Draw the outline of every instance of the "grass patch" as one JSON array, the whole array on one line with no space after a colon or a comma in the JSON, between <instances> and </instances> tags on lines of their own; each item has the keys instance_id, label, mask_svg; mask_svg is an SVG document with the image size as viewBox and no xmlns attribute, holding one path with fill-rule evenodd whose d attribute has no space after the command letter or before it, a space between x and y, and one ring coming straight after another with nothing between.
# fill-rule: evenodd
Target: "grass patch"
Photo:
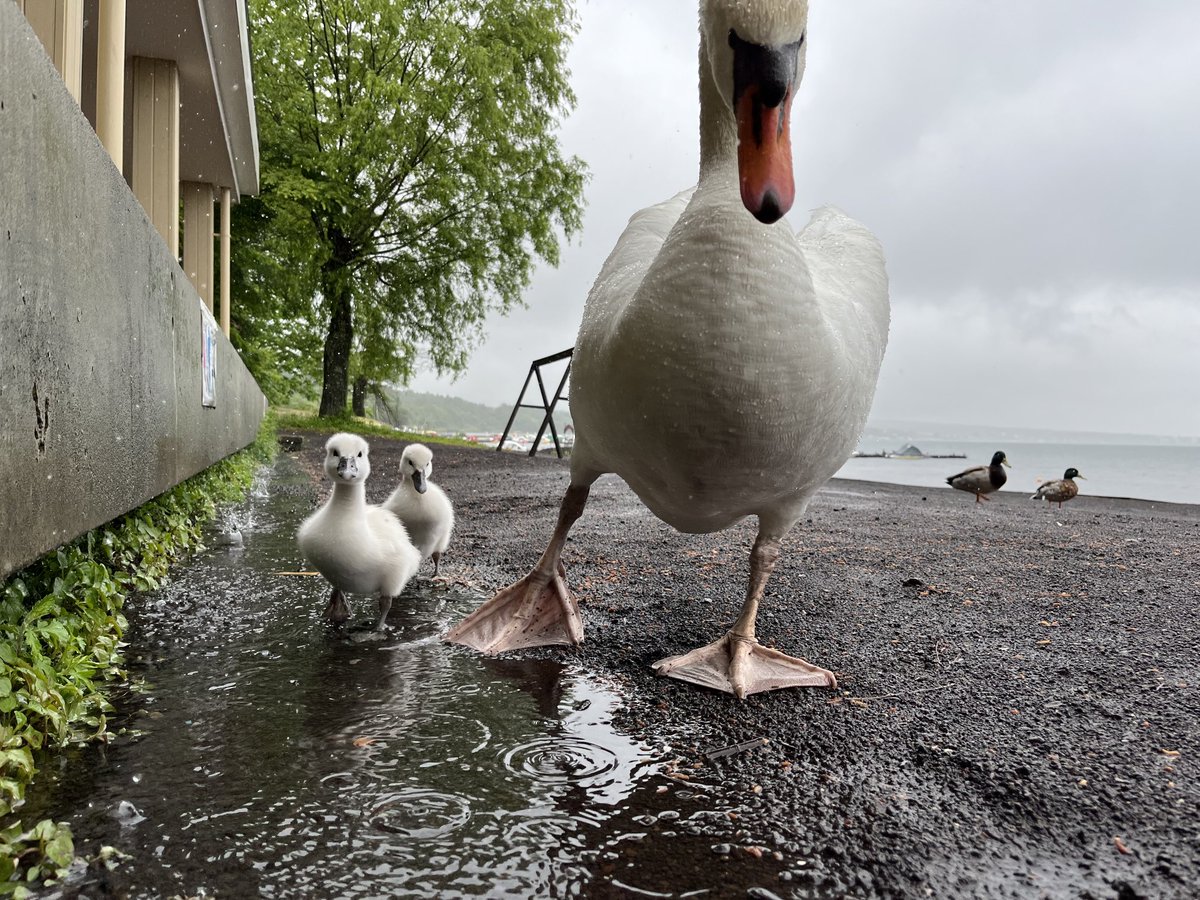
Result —
<instances>
[{"instance_id":1,"label":"grass patch","mask_svg":"<svg viewBox=\"0 0 1200 900\"><path fill-rule=\"evenodd\" d=\"M402 441L473 447L480 448L480 444L460 438L403 431L373 419L346 414L338 417L321 417L310 411L294 409L281 409L276 413L280 430L301 430L332 434L343 431L364 436L379 436Z\"/></svg>"},{"instance_id":2,"label":"grass patch","mask_svg":"<svg viewBox=\"0 0 1200 900\"><path fill-rule=\"evenodd\" d=\"M259 466L275 456L277 427L273 415L268 414L254 443L122 517L97 528L21 570L0 585L0 820L0 895L24 896L25 884L54 881L74 857L68 828L46 820L26 829L17 815L26 787L36 773L33 752L80 742L109 740L105 684L122 676L120 646L126 623L122 610L130 593L158 588L173 562L201 548L201 529L216 514L218 503L241 500Z\"/></svg>"}]
</instances>

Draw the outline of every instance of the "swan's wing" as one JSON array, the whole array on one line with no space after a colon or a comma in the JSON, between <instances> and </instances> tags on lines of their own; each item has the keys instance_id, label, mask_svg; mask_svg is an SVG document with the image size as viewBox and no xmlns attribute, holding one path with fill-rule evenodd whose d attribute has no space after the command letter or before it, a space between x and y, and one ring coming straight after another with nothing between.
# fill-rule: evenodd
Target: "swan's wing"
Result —
<instances>
[{"instance_id":1,"label":"swan's wing","mask_svg":"<svg viewBox=\"0 0 1200 900\"><path fill-rule=\"evenodd\" d=\"M881 244L865 226L833 207L815 209L809 224L796 236L812 277L814 291L826 320L833 325L850 348L856 348L874 358L876 371L886 348L890 316L887 275Z\"/></svg>"},{"instance_id":2,"label":"swan's wing","mask_svg":"<svg viewBox=\"0 0 1200 900\"><path fill-rule=\"evenodd\" d=\"M663 202L640 210L632 216L601 269L588 296L580 329L580 340L586 339L591 331L600 326L612 326L619 321L621 308L634 297L650 265L656 258L667 236L685 209L695 189L692 187Z\"/></svg>"}]
</instances>

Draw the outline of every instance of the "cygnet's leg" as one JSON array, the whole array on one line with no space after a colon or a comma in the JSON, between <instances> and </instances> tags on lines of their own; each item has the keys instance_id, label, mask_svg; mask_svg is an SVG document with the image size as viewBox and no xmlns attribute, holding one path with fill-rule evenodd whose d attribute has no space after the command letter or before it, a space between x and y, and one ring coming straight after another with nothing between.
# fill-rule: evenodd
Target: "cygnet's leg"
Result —
<instances>
[{"instance_id":1,"label":"cygnet's leg","mask_svg":"<svg viewBox=\"0 0 1200 900\"><path fill-rule=\"evenodd\" d=\"M765 537L761 529L751 552L750 577L746 601L738 618L731 630L717 641L682 655L661 660L653 665L656 673L734 694L741 698L753 693L787 687L811 686L836 688L836 678L832 672L760 644L755 637L756 616L766 583L780 555L780 538Z\"/></svg>"},{"instance_id":2,"label":"cygnet's leg","mask_svg":"<svg viewBox=\"0 0 1200 900\"><path fill-rule=\"evenodd\" d=\"M534 569L524 578L500 591L447 633L443 640L467 645L486 654L534 646L581 643L583 639L583 625L576 601L567 588L561 554L570 529L584 509L591 485L570 485L561 504L556 527L549 543Z\"/></svg>"},{"instance_id":3,"label":"cygnet's leg","mask_svg":"<svg viewBox=\"0 0 1200 900\"><path fill-rule=\"evenodd\" d=\"M350 611L346 602L345 596L341 590L335 587L332 590L324 615L331 623L338 624L342 624L349 620L350 616Z\"/></svg>"},{"instance_id":4,"label":"cygnet's leg","mask_svg":"<svg viewBox=\"0 0 1200 900\"><path fill-rule=\"evenodd\" d=\"M374 631L382 631L387 628L386 621L387 616L392 604L392 596L381 593L378 599L380 613Z\"/></svg>"},{"instance_id":5,"label":"cygnet's leg","mask_svg":"<svg viewBox=\"0 0 1200 900\"><path fill-rule=\"evenodd\" d=\"M431 556L435 569L433 578L437 578L439 575L440 561L441 551L434 551Z\"/></svg>"}]
</instances>

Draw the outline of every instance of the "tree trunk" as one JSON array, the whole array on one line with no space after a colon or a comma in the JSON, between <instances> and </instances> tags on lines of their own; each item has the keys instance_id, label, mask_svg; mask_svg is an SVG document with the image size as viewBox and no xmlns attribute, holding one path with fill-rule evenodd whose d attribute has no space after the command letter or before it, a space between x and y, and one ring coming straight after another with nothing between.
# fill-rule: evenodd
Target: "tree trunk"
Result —
<instances>
[{"instance_id":1,"label":"tree trunk","mask_svg":"<svg viewBox=\"0 0 1200 900\"><path fill-rule=\"evenodd\" d=\"M352 409L353 415L361 417L366 417L365 401L367 397L369 384L365 376L359 375L354 379L352 394Z\"/></svg>"},{"instance_id":2,"label":"tree trunk","mask_svg":"<svg viewBox=\"0 0 1200 900\"><path fill-rule=\"evenodd\" d=\"M319 412L320 417L333 417L345 415L349 382L350 357L353 341L353 311L350 275L347 266L349 250L348 242L339 230L330 236L335 254L323 265L321 280L323 293L330 303L330 324L324 346L322 391Z\"/></svg>"}]
</instances>

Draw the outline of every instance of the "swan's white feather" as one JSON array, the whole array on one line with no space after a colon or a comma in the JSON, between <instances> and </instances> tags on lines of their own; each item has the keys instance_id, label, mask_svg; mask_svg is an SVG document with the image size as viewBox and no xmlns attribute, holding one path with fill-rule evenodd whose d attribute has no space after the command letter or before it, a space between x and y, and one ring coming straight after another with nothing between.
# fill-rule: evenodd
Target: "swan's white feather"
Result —
<instances>
[{"instance_id":1,"label":"swan's white feather","mask_svg":"<svg viewBox=\"0 0 1200 900\"><path fill-rule=\"evenodd\" d=\"M432 453L423 443L406 446L401 459L401 482L384 503L384 507L396 515L407 529L410 539L419 552L422 560L430 558L433 553L443 553L448 547L455 521L452 503L441 487L429 480L432 474ZM424 494L417 492L411 477L414 469L424 472L426 489Z\"/></svg>"},{"instance_id":2,"label":"swan's white feather","mask_svg":"<svg viewBox=\"0 0 1200 900\"><path fill-rule=\"evenodd\" d=\"M336 464L331 467L328 455L325 469L334 481L334 490L324 505L303 522L297 534L297 542L305 557L333 586L347 593L379 593L390 598L400 594L419 566L421 559L400 520L386 509L366 502L364 484L369 471L366 442L357 436L341 433L330 437L326 448L336 447L343 456L364 450L363 463L365 473L354 483L340 483L336 477Z\"/></svg>"},{"instance_id":3,"label":"swan's white feather","mask_svg":"<svg viewBox=\"0 0 1200 900\"><path fill-rule=\"evenodd\" d=\"M636 214L607 260L587 300L573 361L571 403L577 435L572 464L574 479L583 483L602 472L617 472L657 516L682 531L710 533L754 513L784 531L799 517L816 489L836 471L853 450L869 411L887 338L889 308L882 250L871 232L835 208L819 209L798 238L785 220L769 227L756 222L742 206L734 179L714 171L695 188Z\"/></svg>"}]
</instances>

